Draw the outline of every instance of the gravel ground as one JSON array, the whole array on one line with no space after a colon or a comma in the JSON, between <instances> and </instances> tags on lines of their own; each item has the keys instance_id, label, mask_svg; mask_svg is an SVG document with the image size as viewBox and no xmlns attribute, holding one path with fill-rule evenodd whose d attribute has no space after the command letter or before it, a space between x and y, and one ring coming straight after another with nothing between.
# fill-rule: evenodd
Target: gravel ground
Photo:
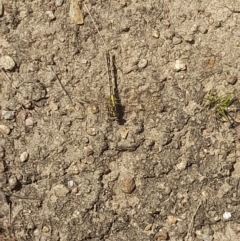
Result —
<instances>
[{"instance_id":1,"label":"gravel ground","mask_svg":"<svg viewBox=\"0 0 240 241\"><path fill-rule=\"evenodd\" d=\"M212 241L240 241L240 196L239 187L240 165L240 111L239 92L240 2L232 0L170 1L157 0L141 1L134 0L104 1L89 0L83 2L60 0L36 1L0 0L0 205L0 240L66 241L101 240L110 241L131 240ZM231 115L233 125L219 115L219 109L208 107L209 93L215 93L218 98L233 96L234 100L224 113ZM119 121L112 120L109 111L109 71L113 76L118 88L117 107ZM106 55L107 50L115 59L108 70ZM76 16L71 15L79 8Z\"/></svg>"}]
</instances>

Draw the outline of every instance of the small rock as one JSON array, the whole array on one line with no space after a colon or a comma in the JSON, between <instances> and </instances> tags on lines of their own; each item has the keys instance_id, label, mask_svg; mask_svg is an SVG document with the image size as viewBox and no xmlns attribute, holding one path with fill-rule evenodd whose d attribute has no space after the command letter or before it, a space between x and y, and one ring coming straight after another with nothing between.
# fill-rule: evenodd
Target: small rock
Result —
<instances>
[{"instance_id":1,"label":"small rock","mask_svg":"<svg viewBox=\"0 0 240 241\"><path fill-rule=\"evenodd\" d=\"M57 197L64 197L69 193L69 189L62 184L59 184L53 187L53 190Z\"/></svg>"},{"instance_id":2,"label":"small rock","mask_svg":"<svg viewBox=\"0 0 240 241\"><path fill-rule=\"evenodd\" d=\"M42 232L47 233L51 230L50 229L48 226L44 226L42 229Z\"/></svg>"},{"instance_id":3,"label":"small rock","mask_svg":"<svg viewBox=\"0 0 240 241\"><path fill-rule=\"evenodd\" d=\"M131 194L136 187L135 182L133 178L124 178L121 183L121 189L124 193L129 194Z\"/></svg>"},{"instance_id":4,"label":"small rock","mask_svg":"<svg viewBox=\"0 0 240 241\"><path fill-rule=\"evenodd\" d=\"M154 30L156 29L152 30L152 37L157 38L159 38L159 34L158 30Z\"/></svg>"},{"instance_id":5,"label":"small rock","mask_svg":"<svg viewBox=\"0 0 240 241\"><path fill-rule=\"evenodd\" d=\"M78 192L78 187L75 187L73 188L71 193L73 194L77 194Z\"/></svg>"},{"instance_id":6,"label":"small rock","mask_svg":"<svg viewBox=\"0 0 240 241\"><path fill-rule=\"evenodd\" d=\"M168 196L172 191L172 189L168 186L166 186L164 192L165 190L165 192Z\"/></svg>"},{"instance_id":7,"label":"small rock","mask_svg":"<svg viewBox=\"0 0 240 241\"><path fill-rule=\"evenodd\" d=\"M222 26L222 22L218 20L214 22L214 27L217 28L221 27Z\"/></svg>"},{"instance_id":8,"label":"small rock","mask_svg":"<svg viewBox=\"0 0 240 241\"><path fill-rule=\"evenodd\" d=\"M194 41L194 36L190 34L188 34L184 36L184 40L189 43L193 43Z\"/></svg>"},{"instance_id":9,"label":"small rock","mask_svg":"<svg viewBox=\"0 0 240 241\"><path fill-rule=\"evenodd\" d=\"M15 112L14 111L10 111L2 110L2 117L6 120L10 120L14 119L15 115Z\"/></svg>"},{"instance_id":10,"label":"small rock","mask_svg":"<svg viewBox=\"0 0 240 241\"><path fill-rule=\"evenodd\" d=\"M6 70L11 70L15 67L15 63L13 59L9 56L2 56L0 59L0 67L1 67Z\"/></svg>"},{"instance_id":11,"label":"small rock","mask_svg":"<svg viewBox=\"0 0 240 241\"><path fill-rule=\"evenodd\" d=\"M94 127L89 127L89 129L88 127L86 131L88 135L92 136L96 136L98 132L96 130Z\"/></svg>"},{"instance_id":12,"label":"small rock","mask_svg":"<svg viewBox=\"0 0 240 241\"><path fill-rule=\"evenodd\" d=\"M175 36L174 36L172 40L174 45L177 45L181 43L182 41L182 39Z\"/></svg>"},{"instance_id":13,"label":"small rock","mask_svg":"<svg viewBox=\"0 0 240 241\"><path fill-rule=\"evenodd\" d=\"M185 63L184 63L180 60L176 60L175 65L175 69L177 72L180 71L186 70L186 66Z\"/></svg>"},{"instance_id":14,"label":"small rock","mask_svg":"<svg viewBox=\"0 0 240 241\"><path fill-rule=\"evenodd\" d=\"M126 1L124 0L120 0L120 6L122 7L126 7L127 5Z\"/></svg>"},{"instance_id":15,"label":"small rock","mask_svg":"<svg viewBox=\"0 0 240 241\"><path fill-rule=\"evenodd\" d=\"M125 21L121 23L121 30L119 31L124 32L128 32L130 29L128 21Z\"/></svg>"},{"instance_id":16,"label":"small rock","mask_svg":"<svg viewBox=\"0 0 240 241\"><path fill-rule=\"evenodd\" d=\"M20 156L20 160L22 163L28 160L29 156L29 153L27 152L23 152Z\"/></svg>"},{"instance_id":17,"label":"small rock","mask_svg":"<svg viewBox=\"0 0 240 241\"><path fill-rule=\"evenodd\" d=\"M19 111L16 117L17 121L19 121L23 123L25 120L27 116L27 114L25 110L20 110L22 111Z\"/></svg>"},{"instance_id":18,"label":"small rock","mask_svg":"<svg viewBox=\"0 0 240 241\"><path fill-rule=\"evenodd\" d=\"M198 25L194 24L190 30L191 33L196 33L198 30Z\"/></svg>"},{"instance_id":19,"label":"small rock","mask_svg":"<svg viewBox=\"0 0 240 241\"><path fill-rule=\"evenodd\" d=\"M138 63L138 68L141 69L145 68L147 66L148 62L146 59L141 59Z\"/></svg>"},{"instance_id":20,"label":"small rock","mask_svg":"<svg viewBox=\"0 0 240 241\"><path fill-rule=\"evenodd\" d=\"M231 218L232 214L231 216L231 213L226 211L226 212L223 213L223 219L227 220Z\"/></svg>"},{"instance_id":21,"label":"small rock","mask_svg":"<svg viewBox=\"0 0 240 241\"><path fill-rule=\"evenodd\" d=\"M0 18L3 14L3 5L2 0L0 0Z\"/></svg>"},{"instance_id":22,"label":"small rock","mask_svg":"<svg viewBox=\"0 0 240 241\"><path fill-rule=\"evenodd\" d=\"M89 142L89 138L87 137L83 137L82 139L83 143L88 144Z\"/></svg>"},{"instance_id":23,"label":"small rock","mask_svg":"<svg viewBox=\"0 0 240 241\"><path fill-rule=\"evenodd\" d=\"M33 117L28 117L25 121L25 125L29 127L33 126L34 124L34 122Z\"/></svg>"},{"instance_id":24,"label":"small rock","mask_svg":"<svg viewBox=\"0 0 240 241\"><path fill-rule=\"evenodd\" d=\"M71 188L74 186L74 181L73 180L69 180L68 183L68 187Z\"/></svg>"},{"instance_id":25,"label":"small rock","mask_svg":"<svg viewBox=\"0 0 240 241\"><path fill-rule=\"evenodd\" d=\"M14 187L16 187L18 182L16 177L15 176L11 176L8 181L10 189L12 190L16 188Z\"/></svg>"},{"instance_id":26,"label":"small rock","mask_svg":"<svg viewBox=\"0 0 240 241\"><path fill-rule=\"evenodd\" d=\"M185 160L183 160L175 166L175 170L177 170L181 171L186 169L187 165L187 160L183 159Z\"/></svg>"},{"instance_id":27,"label":"small rock","mask_svg":"<svg viewBox=\"0 0 240 241\"><path fill-rule=\"evenodd\" d=\"M219 189L217 195L218 198L221 198L228 192L232 189L232 186L227 183L224 183Z\"/></svg>"},{"instance_id":28,"label":"small rock","mask_svg":"<svg viewBox=\"0 0 240 241\"><path fill-rule=\"evenodd\" d=\"M151 224L147 224L147 225L144 229L144 231L148 231L151 230L151 229L153 225L150 223Z\"/></svg>"},{"instance_id":29,"label":"small rock","mask_svg":"<svg viewBox=\"0 0 240 241\"><path fill-rule=\"evenodd\" d=\"M5 125L0 125L0 131L4 134L8 134L6 135L10 134L11 131L10 127L9 127Z\"/></svg>"},{"instance_id":30,"label":"small rock","mask_svg":"<svg viewBox=\"0 0 240 241\"><path fill-rule=\"evenodd\" d=\"M171 215L168 215L167 217L170 224L176 224L177 220L175 216Z\"/></svg>"},{"instance_id":31,"label":"small rock","mask_svg":"<svg viewBox=\"0 0 240 241\"><path fill-rule=\"evenodd\" d=\"M123 127L119 130L121 138L122 139L126 139L128 135L129 131L125 128Z\"/></svg>"},{"instance_id":32,"label":"small rock","mask_svg":"<svg viewBox=\"0 0 240 241\"><path fill-rule=\"evenodd\" d=\"M55 0L55 6L57 7L61 7L63 3L63 0Z\"/></svg>"},{"instance_id":33,"label":"small rock","mask_svg":"<svg viewBox=\"0 0 240 241\"><path fill-rule=\"evenodd\" d=\"M70 2L70 6L69 13L70 19L72 24L83 24L83 17L82 12L78 4L78 1L76 0L71 0Z\"/></svg>"},{"instance_id":34,"label":"small rock","mask_svg":"<svg viewBox=\"0 0 240 241\"><path fill-rule=\"evenodd\" d=\"M227 82L232 85L234 85L237 81L238 77L237 79L237 76L233 76L229 75L227 77Z\"/></svg>"},{"instance_id":35,"label":"small rock","mask_svg":"<svg viewBox=\"0 0 240 241\"><path fill-rule=\"evenodd\" d=\"M156 240L158 241L163 240L168 240L168 232L165 230L160 230L157 234L156 232L155 239Z\"/></svg>"},{"instance_id":36,"label":"small rock","mask_svg":"<svg viewBox=\"0 0 240 241\"><path fill-rule=\"evenodd\" d=\"M90 147L84 147L84 153L86 157L88 157L94 154L94 152L92 148Z\"/></svg>"},{"instance_id":37,"label":"small rock","mask_svg":"<svg viewBox=\"0 0 240 241\"><path fill-rule=\"evenodd\" d=\"M202 34L206 34L208 31L207 27L203 26L201 26L200 25L199 30Z\"/></svg>"},{"instance_id":38,"label":"small rock","mask_svg":"<svg viewBox=\"0 0 240 241\"><path fill-rule=\"evenodd\" d=\"M54 11L46 11L45 13L51 21L57 18L55 16L53 12Z\"/></svg>"},{"instance_id":39,"label":"small rock","mask_svg":"<svg viewBox=\"0 0 240 241\"><path fill-rule=\"evenodd\" d=\"M155 141L150 139L146 139L145 141L145 145L148 147L150 147L154 146L155 142Z\"/></svg>"}]
</instances>

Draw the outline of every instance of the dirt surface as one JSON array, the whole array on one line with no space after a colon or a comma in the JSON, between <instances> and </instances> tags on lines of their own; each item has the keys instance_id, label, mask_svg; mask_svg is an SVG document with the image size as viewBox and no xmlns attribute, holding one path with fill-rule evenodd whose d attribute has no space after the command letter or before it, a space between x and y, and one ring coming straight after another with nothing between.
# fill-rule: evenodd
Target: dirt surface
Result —
<instances>
[{"instance_id":1,"label":"dirt surface","mask_svg":"<svg viewBox=\"0 0 240 241\"><path fill-rule=\"evenodd\" d=\"M221 97L230 94L239 97L240 13L240 3L234 0L170 1L124 1L100 1L90 0L85 2L95 22L95 26L84 4L80 4L83 14L84 25L71 24L69 13L69 2L65 0L32 1L0 0L0 106L1 110L0 137L0 240L59 240L64 241L100 240L113 241L117 240L228 241L240 240L240 201L239 182L240 170L239 147L240 129L236 122L240 121L240 106L237 98L229 110L236 124L231 128L230 124L206 106L206 95L213 90ZM109 87L106 47L116 59L114 69L119 95L118 106L120 123L111 119L108 112Z\"/></svg>"}]
</instances>

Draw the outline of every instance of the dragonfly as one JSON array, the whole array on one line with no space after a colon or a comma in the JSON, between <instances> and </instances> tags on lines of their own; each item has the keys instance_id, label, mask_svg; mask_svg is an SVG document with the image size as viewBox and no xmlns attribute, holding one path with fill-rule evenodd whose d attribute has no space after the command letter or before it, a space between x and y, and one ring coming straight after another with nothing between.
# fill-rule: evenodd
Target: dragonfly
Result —
<instances>
[{"instance_id":1,"label":"dragonfly","mask_svg":"<svg viewBox=\"0 0 240 241\"><path fill-rule=\"evenodd\" d=\"M117 120L119 123L119 113L120 103L117 85L116 74L115 60L115 56L113 55L112 54L110 58L110 54L107 50L106 54L107 66L108 69L109 85L110 94L109 99L109 104L108 108L109 116L111 120Z\"/></svg>"}]
</instances>

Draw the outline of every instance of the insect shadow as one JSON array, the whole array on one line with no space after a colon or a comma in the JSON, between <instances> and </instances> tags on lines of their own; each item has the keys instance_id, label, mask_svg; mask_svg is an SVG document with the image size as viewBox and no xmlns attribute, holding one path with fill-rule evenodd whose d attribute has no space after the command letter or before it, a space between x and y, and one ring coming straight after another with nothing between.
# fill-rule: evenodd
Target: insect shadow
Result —
<instances>
[{"instance_id":1,"label":"insect shadow","mask_svg":"<svg viewBox=\"0 0 240 241\"><path fill-rule=\"evenodd\" d=\"M118 115L118 121L119 125L125 125L123 124L127 121L124 119L125 107L124 105L122 105L121 99L118 88L118 81L117 83L118 77L118 71L116 66L116 62L115 55L112 56L113 70L115 91L116 103L116 108Z\"/></svg>"}]
</instances>

